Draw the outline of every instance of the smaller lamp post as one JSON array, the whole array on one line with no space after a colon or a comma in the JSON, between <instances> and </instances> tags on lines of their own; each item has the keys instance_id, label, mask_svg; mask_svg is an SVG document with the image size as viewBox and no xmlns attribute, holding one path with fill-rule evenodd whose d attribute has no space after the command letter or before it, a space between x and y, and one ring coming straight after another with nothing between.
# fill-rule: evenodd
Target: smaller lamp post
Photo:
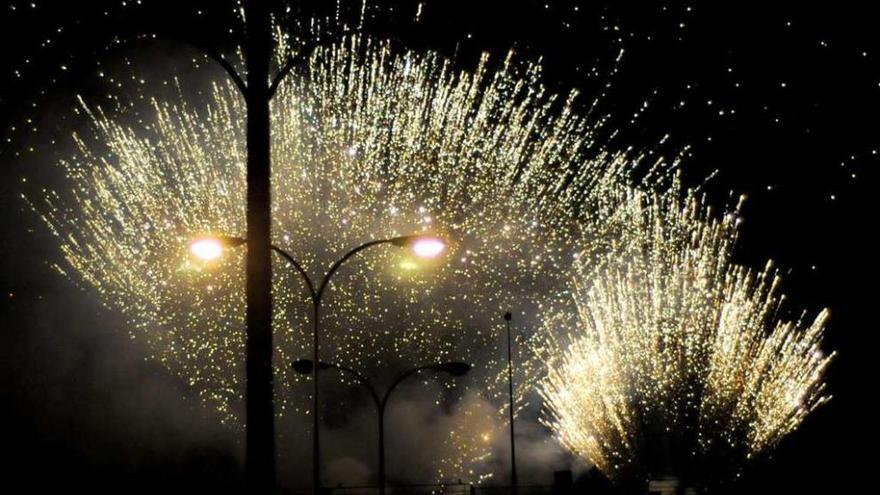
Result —
<instances>
[{"instance_id":1,"label":"smaller lamp post","mask_svg":"<svg viewBox=\"0 0 880 495\"><path fill-rule=\"evenodd\" d=\"M464 362L450 362L419 366L399 375L392 383L381 398L376 389L363 375L348 367L332 363L319 362L318 368L324 370L333 368L348 374L353 377L368 390L377 408L378 416L378 447L379 461L378 482L380 495L385 495L386 475L385 452L385 427L384 422L386 406L392 393L399 384L408 378L424 370L445 373L458 377L465 375L472 367ZM292 366L295 372L306 375L312 374L315 367L313 361L304 359L293 362Z\"/></svg>"}]
</instances>

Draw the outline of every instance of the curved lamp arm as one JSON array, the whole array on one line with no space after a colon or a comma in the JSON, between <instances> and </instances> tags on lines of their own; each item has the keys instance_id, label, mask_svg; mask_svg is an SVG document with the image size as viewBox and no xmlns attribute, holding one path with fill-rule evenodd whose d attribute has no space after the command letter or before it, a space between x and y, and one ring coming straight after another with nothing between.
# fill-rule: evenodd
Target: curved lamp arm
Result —
<instances>
[{"instance_id":1,"label":"curved lamp arm","mask_svg":"<svg viewBox=\"0 0 880 495\"><path fill-rule=\"evenodd\" d=\"M369 381L369 380L359 373L352 369L342 365L321 362L321 365L330 368L334 368L342 372L347 373L354 377L360 384L367 388L378 408L381 407L381 402L375 388L373 386Z\"/></svg>"},{"instance_id":2,"label":"curved lamp arm","mask_svg":"<svg viewBox=\"0 0 880 495\"><path fill-rule=\"evenodd\" d=\"M345 262L360 252L374 246L384 244L392 244L399 247L405 247L412 244L420 236L412 235L370 241L360 245L351 250L333 264L325 275L317 289L311 278L300 263L290 254L276 245L270 243L270 248L293 266L304 281L316 306L320 304L321 299L332 277ZM227 236L217 236L217 241L226 246L235 247L244 245L247 241L243 238Z\"/></svg>"},{"instance_id":3,"label":"curved lamp arm","mask_svg":"<svg viewBox=\"0 0 880 495\"><path fill-rule=\"evenodd\" d=\"M308 274L304 269L301 264L297 261L288 253L275 245L270 245L271 249L273 250L293 266L301 276L305 282L313 300L317 298L317 294L312 281Z\"/></svg>"},{"instance_id":4,"label":"curved lamp arm","mask_svg":"<svg viewBox=\"0 0 880 495\"><path fill-rule=\"evenodd\" d=\"M333 276L344 263L358 253L371 247L382 244L395 243L396 239L383 239L381 240L376 240L365 243L351 250L333 264L327 272L322 281L315 295L316 301L320 301L328 285L330 280Z\"/></svg>"},{"instance_id":5,"label":"curved lamp arm","mask_svg":"<svg viewBox=\"0 0 880 495\"><path fill-rule=\"evenodd\" d=\"M395 379L386 391L381 402L383 408L385 404L386 404L392 392L397 386L408 378L426 369L434 369L441 372L445 370L436 369L441 364L432 364L430 365L424 365L410 370L402 374Z\"/></svg>"}]
</instances>

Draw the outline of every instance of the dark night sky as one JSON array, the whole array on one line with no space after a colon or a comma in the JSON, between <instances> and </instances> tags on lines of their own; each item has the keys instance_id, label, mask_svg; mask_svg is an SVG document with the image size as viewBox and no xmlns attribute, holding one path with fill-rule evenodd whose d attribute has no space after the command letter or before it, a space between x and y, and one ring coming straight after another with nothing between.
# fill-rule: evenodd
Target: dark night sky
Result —
<instances>
[{"instance_id":1,"label":"dark night sky","mask_svg":"<svg viewBox=\"0 0 880 495\"><path fill-rule=\"evenodd\" d=\"M426 1L422 23L411 23L416 2L372 2L386 7L367 24L367 31L394 36L410 46L456 53L465 64L483 50L501 55L514 45L527 59L543 56L548 86L562 90L576 86L589 98L611 82L599 110L610 113L614 147L654 147L665 134L671 136L661 151L691 147L682 169L692 182L718 171L705 188L722 205L730 190L748 195L739 256L753 266L771 257L786 271L784 288L796 307L832 309L827 347L840 353L828 377L834 400L806 421L804 427L782 445L772 460L760 463L747 475L748 493L843 492L872 482L870 447L878 445L872 407L876 362L876 310L868 300L876 294L876 258L873 240L877 209L873 202L880 160L880 43L867 2L836 2L813 6L806 2L601 2L509 0ZM113 326L115 315L49 271L46 261L57 255L23 212L18 189L32 153L27 150L44 130L57 128L51 109L70 106L72 94L102 91L95 77L97 62L114 60L113 35L155 31L182 32L222 48L233 43L223 30L230 25L225 2L156 1L2 1L0 8L0 227L0 433L5 460L0 466L0 485L13 481L39 482L40 486L131 486L164 488L204 482L227 487L238 483L238 451L230 434L213 425L211 416L187 400L183 385L143 357ZM616 74L611 73L619 49L626 49ZM320 1L301 2L302 10L320 9Z\"/></svg>"}]
</instances>

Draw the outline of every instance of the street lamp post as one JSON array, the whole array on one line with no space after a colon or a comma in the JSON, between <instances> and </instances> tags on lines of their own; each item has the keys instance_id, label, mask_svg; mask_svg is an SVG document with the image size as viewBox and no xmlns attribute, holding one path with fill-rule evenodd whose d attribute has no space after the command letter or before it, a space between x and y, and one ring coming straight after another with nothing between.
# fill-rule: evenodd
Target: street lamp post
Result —
<instances>
[{"instance_id":1,"label":"street lamp post","mask_svg":"<svg viewBox=\"0 0 880 495\"><path fill-rule=\"evenodd\" d=\"M518 482L517 476L515 447L514 412L513 366L512 361L512 347L511 324L512 315L509 311L504 314L504 318L506 322L507 338L508 374L509 390L509 423L510 437L511 459L511 482L512 492L516 495Z\"/></svg>"},{"instance_id":2,"label":"street lamp post","mask_svg":"<svg viewBox=\"0 0 880 495\"><path fill-rule=\"evenodd\" d=\"M271 249L288 262L302 278L309 292L313 309L313 361L319 363L320 335L320 320L322 299L332 277L344 263L360 252L372 247L387 244L410 249L419 257L432 258L441 254L445 249L445 243L437 237L413 235L374 240L360 245L351 250L331 265L317 287L301 264L292 255L275 245L270 245ZM242 238L223 236L199 238L190 244L190 250L193 255L205 261L215 260L222 256L225 248L240 247L248 242ZM313 490L316 495L319 491L320 479L319 404L318 367L312 368L313 388Z\"/></svg>"},{"instance_id":3,"label":"street lamp post","mask_svg":"<svg viewBox=\"0 0 880 495\"><path fill-rule=\"evenodd\" d=\"M363 375L350 368L333 363L319 362L318 367L314 366L314 361L306 360L298 360L293 363L293 368L297 373L314 375L314 369L319 368L324 370L333 368L349 374L368 390L377 408L378 416L378 454L379 460L378 477L379 491L380 495L386 494L385 433L384 419L387 404L392 393L401 382L423 370L429 370L448 373L453 376L462 376L470 370L470 365L460 362L451 362L420 366L412 369L398 376L392 383L381 398L376 389Z\"/></svg>"}]
</instances>

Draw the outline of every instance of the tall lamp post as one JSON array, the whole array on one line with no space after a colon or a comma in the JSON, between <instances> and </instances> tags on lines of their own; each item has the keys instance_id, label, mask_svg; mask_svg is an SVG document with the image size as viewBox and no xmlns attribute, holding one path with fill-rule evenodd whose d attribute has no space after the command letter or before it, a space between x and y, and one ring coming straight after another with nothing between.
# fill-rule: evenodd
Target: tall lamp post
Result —
<instances>
[{"instance_id":1,"label":"tall lamp post","mask_svg":"<svg viewBox=\"0 0 880 495\"><path fill-rule=\"evenodd\" d=\"M516 464L515 441L514 416L515 416L514 405L513 371L512 356L512 344L511 325L512 315L509 311L504 314L504 318L506 322L507 338L508 374L509 390L509 421L510 437L511 459L511 485L513 493L516 493L518 484Z\"/></svg>"},{"instance_id":2,"label":"tall lamp post","mask_svg":"<svg viewBox=\"0 0 880 495\"><path fill-rule=\"evenodd\" d=\"M247 328L246 351L246 443L245 476L248 490L255 495L268 495L274 492L275 482L274 409L272 367L272 332L271 255L269 249L271 233L271 197L270 104L271 96L267 82L273 46L270 12L267 0L247 0L244 5L247 11L246 28L246 48L247 84L232 70L232 74L243 94L247 111L246 130L247 152L246 230L247 242L246 277L246 324Z\"/></svg>"},{"instance_id":3,"label":"tall lamp post","mask_svg":"<svg viewBox=\"0 0 880 495\"><path fill-rule=\"evenodd\" d=\"M386 244L404 248L409 248L419 257L432 258L440 255L446 248L445 243L437 237L417 235L411 235L387 239L375 240L360 245L351 250L331 265L317 286L302 266L292 255L275 245L270 245L271 249L289 263L303 280L310 294L313 310L313 360L319 363L320 335L320 320L322 299L332 277L345 262L357 254L369 248ZM190 252L198 258L207 261L215 260L221 257L225 249L243 246L247 242L244 238L222 236L197 239L190 244ZM312 368L313 390L313 490L317 495L320 487L319 399L318 374L320 366Z\"/></svg>"},{"instance_id":4,"label":"tall lamp post","mask_svg":"<svg viewBox=\"0 0 880 495\"><path fill-rule=\"evenodd\" d=\"M319 368L324 370L333 368L351 375L362 385L367 388L377 408L378 416L378 454L379 458L378 481L380 495L385 495L386 478L384 422L386 406L392 393L399 384L408 378L424 370L447 373L457 377L465 375L471 368L468 364L461 362L449 362L416 367L398 376L392 383L381 398L376 389L363 375L350 368L333 363L319 362L318 367L314 366L314 361L308 360L298 360L293 363L292 367L297 373L314 375L314 369Z\"/></svg>"}]
</instances>

